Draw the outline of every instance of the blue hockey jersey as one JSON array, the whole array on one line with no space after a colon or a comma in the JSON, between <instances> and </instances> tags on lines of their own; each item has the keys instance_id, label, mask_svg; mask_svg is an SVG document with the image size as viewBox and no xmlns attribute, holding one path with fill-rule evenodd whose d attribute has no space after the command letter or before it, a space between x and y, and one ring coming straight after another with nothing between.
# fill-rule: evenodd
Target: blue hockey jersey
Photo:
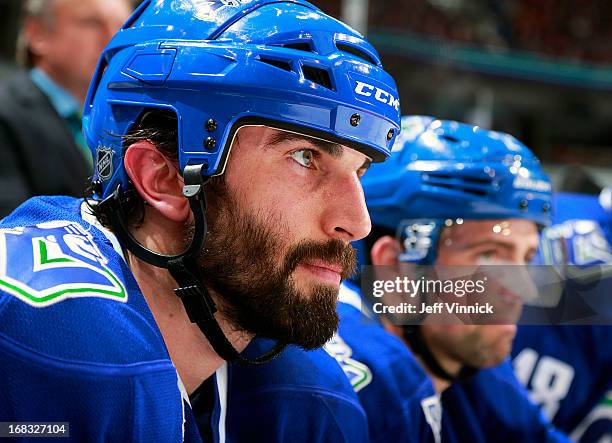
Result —
<instances>
[{"instance_id":1,"label":"blue hockey jersey","mask_svg":"<svg viewBox=\"0 0 612 443\"><path fill-rule=\"evenodd\" d=\"M447 442L494 443L535 443L570 442L567 436L556 430L544 416L538 406L530 401L527 392L514 375L511 364L507 360L499 366L478 371L476 375L465 381L453 383L442 395L443 412L442 441Z\"/></svg>"},{"instance_id":2,"label":"blue hockey jersey","mask_svg":"<svg viewBox=\"0 0 612 443\"><path fill-rule=\"evenodd\" d=\"M523 326L519 328L513 349L513 362L517 376L528 388L532 399L541 406L543 410L556 426L568 433L575 439L582 442L597 442L605 435L612 437L612 406L606 399L607 392L612 391L612 353L610 349L611 332L609 326ZM589 431L588 428L595 423L597 428Z\"/></svg>"},{"instance_id":3,"label":"blue hockey jersey","mask_svg":"<svg viewBox=\"0 0 612 443\"><path fill-rule=\"evenodd\" d=\"M367 417L371 442L457 442L486 443L494 441L520 442L567 442L566 438L553 429L536 405L530 402L526 391L516 379L508 362L499 367L481 371L473 379L454 385L439 399L428 376L403 342L384 330L362 300L357 289L345 283L341 288L338 307L341 321L338 333L325 346L326 351L333 356L340 366L320 351L306 352L291 346L277 359L260 366L230 365L229 374L227 429L228 441L237 442L301 442L367 441L368 435L364 413L350 390L356 391ZM271 341L255 340L246 351L251 356L259 355L272 346Z\"/></svg>"},{"instance_id":4,"label":"blue hockey jersey","mask_svg":"<svg viewBox=\"0 0 612 443\"><path fill-rule=\"evenodd\" d=\"M371 441L378 442L400 441L405 442L433 442L439 440L441 421L441 405L430 379L403 342L386 331L362 299L358 289L349 283L344 283L340 291L338 307L340 322L338 333L324 348L337 359L358 395L368 417Z\"/></svg>"},{"instance_id":5,"label":"blue hockey jersey","mask_svg":"<svg viewBox=\"0 0 612 443\"><path fill-rule=\"evenodd\" d=\"M612 337L612 326L520 326L512 350L514 368L519 380L528 387L532 399L542 406L544 412L558 428L569 433L572 438L582 443L597 442L612 438L612 348L610 344ZM556 237L561 234L565 243L570 264L584 266L612 263L612 251L610 233L610 216L601 206L596 197L576 194L559 194L555 196L556 203L555 225L550 228ZM595 294L605 300L610 295L602 284L602 294Z\"/></svg>"},{"instance_id":6,"label":"blue hockey jersey","mask_svg":"<svg viewBox=\"0 0 612 443\"><path fill-rule=\"evenodd\" d=\"M277 359L261 365L229 365L227 424L227 442L253 442L272 443L276 442L333 443L359 443L368 441L368 430L366 416L355 394L336 361L322 350L304 351L294 346L288 346ZM248 356L256 357L272 347L273 342L256 338L245 351Z\"/></svg>"},{"instance_id":7,"label":"blue hockey jersey","mask_svg":"<svg viewBox=\"0 0 612 443\"><path fill-rule=\"evenodd\" d=\"M429 380L423 370L419 379L406 377L406 365L418 365L402 343L384 330L375 319L364 323L360 312L350 305L341 302L337 307L341 318L340 331L324 348L332 357L322 350L306 352L290 345L276 360L257 366L229 365L227 436L230 442L316 442L419 441L433 441L433 435L423 410L426 409L429 418L435 423L439 403ZM272 346L268 340L255 339L245 351L250 356L259 355ZM340 301L350 298L352 290L342 285ZM347 343L359 342L353 351ZM364 408L369 411L369 435L368 439L368 421ZM374 410L384 412L372 414Z\"/></svg>"},{"instance_id":8,"label":"blue hockey jersey","mask_svg":"<svg viewBox=\"0 0 612 443\"><path fill-rule=\"evenodd\" d=\"M455 383L444 392L441 397L437 396L430 378L405 344L385 331L372 314L356 288L346 285L341 290L339 308L341 319L339 333L340 346L345 344L344 361L342 352L335 352L356 390L368 416L372 441L459 442L479 443L498 442L568 442L567 437L555 430L536 405L529 400L526 390L516 379L508 362L494 368L481 370L469 380Z\"/></svg>"},{"instance_id":9,"label":"blue hockey jersey","mask_svg":"<svg viewBox=\"0 0 612 443\"><path fill-rule=\"evenodd\" d=\"M0 223L0 381L0 421L69 422L70 440L82 442L197 442L201 440L184 388L170 359L161 334L113 235L99 225L82 200L64 197L42 197L29 200ZM221 413L219 407L210 418L218 422ZM212 432L219 439L219 431Z\"/></svg>"}]
</instances>

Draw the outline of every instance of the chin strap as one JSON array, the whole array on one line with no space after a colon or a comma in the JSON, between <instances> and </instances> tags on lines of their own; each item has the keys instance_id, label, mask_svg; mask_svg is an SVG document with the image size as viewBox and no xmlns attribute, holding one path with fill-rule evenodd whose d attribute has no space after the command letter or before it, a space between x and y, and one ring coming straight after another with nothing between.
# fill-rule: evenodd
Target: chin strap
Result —
<instances>
[{"instance_id":1,"label":"chin strap","mask_svg":"<svg viewBox=\"0 0 612 443\"><path fill-rule=\"evenodd\" d=\"M472 377L478 372L478 369L471 366L464 365L461 369L458 374L454 376L447 372L439 363L426 344L421 332L421 327L417 325L403 326L403 333L404 337L408 342L413 352L421 357L424 363L430 371L438 377L451 382L462 381Z\"/></svg>"},{"instance_id":2,"label":"chin strap","mask_svg":"<svg viewBox=\"0 0 612 443\"><path fill-rule=\"evenodd\" d=\"M128 228L123 203L134 197L134 191L121 193L120 186L100 204L109 216L114 232L122 244L137 257L151 265L168 270L179 286L174 291L182 302L191 322L197 324L217 354L226 361L244 364L260 364L271 360L280 354L286 347L285 343L279 342L269 351L254 359L243 357L228 340L214 316L217 308L208 290L196 277L195 262L203 247L207 230L206 213L206 202L204 187L207 181L202 176L203 165L186 166L183 173L184 180L183 195L188 198L195 223L194 236L187 250L177 255L166 255L155 252L143 246L133 237Z\"/></svg>"}]
</instances>

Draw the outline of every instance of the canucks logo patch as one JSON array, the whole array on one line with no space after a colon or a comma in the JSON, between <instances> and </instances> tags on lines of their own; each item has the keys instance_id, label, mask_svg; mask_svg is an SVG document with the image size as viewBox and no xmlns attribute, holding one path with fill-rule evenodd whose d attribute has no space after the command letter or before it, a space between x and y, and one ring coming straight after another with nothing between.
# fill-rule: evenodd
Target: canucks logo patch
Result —
<instances>
[{"instance_id":1,"label":"canucks logo patch","mask_svg":"<svg viewBox=\"0 0 612 443\"><path fill-rule=\"evenodd\" d=\"M35 307L45 307L69 298L86 297L100 297L123 302L127 302L127 292L125 286L108 266L108 260L103 256L94 242L91 234L83 229L79 224L67 221L55 221L24 228L0 229L0 290L5 292Z\"/></svg>"},{"instance_id":2,"label":"canucks logo patch","mask_svg":"<svg viewBox=\"0 0 612 443\"><path fill-rule=\"evenodd\" d=\"M366 386L372 381L372 373L368 366L358 361L351 358L352 354L352 350L340 336L336 333L324 346L324 350L331 356L335 358L349 380L355 392L358 392Z\"/></svg>"}]
</instances>

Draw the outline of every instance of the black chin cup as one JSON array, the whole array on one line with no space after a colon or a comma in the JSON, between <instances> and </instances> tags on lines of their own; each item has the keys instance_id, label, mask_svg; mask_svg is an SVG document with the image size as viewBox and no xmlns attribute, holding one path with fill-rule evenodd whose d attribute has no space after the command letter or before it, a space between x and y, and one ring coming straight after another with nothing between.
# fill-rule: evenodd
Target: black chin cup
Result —
<instances>
[{"instance_id":1,"label":"black chin cup","mask_svg":"<svg viewBox=\"0 0 612 443\"><path fill-rule=\"evenodd\" d=\"M226 337L214 316L217 308L208 290L197 278L196 263L198 255L203 248L207 231L206 212L206 200L204 190L207 179L202 176L203 165L186 166L183 172L184 183L183 194L188 199L195 223L194 236L188 248L182 253L175 255L164 255L146 248L135 239L128 229L124 203L134 196L135 191L120 192L120 186L108 197L100 203L109 218L115 234L123 246L144 262L157 267L167 269L179 285L174 291L182 302L191 322L197 324L217 354L226 361L244 364L260 364L272 360L284 350L286 344L279 342L269 351L254 359L245 358L236 350Z\"/></svg>"},{"instance_id":2,"label":"black chin cup","mask_svg":"<svg viewBox=\"0 0 612 443\"><path fill-rule=\"evenodd\" d=\"M404 325L402 329L404 337L409 344L412 351L421 357L424 363L430 371L438 377L451 382L463 381L472 377L478 372L478 369L471 366L464 365L457 375L452 375L443 368L429 349L422 335L420 325Z\"/></svg>"}]
</instances>

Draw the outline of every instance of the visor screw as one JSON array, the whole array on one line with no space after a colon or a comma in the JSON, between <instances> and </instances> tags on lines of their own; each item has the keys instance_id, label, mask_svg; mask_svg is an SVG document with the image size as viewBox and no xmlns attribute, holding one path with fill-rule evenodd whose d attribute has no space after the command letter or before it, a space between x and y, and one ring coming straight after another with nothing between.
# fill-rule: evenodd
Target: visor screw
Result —
<instances>
[{"instance_id":1,"label":"visor screw","mask_svg":"<svg viewBox=\"0 0 612 443\"><path fill-rule=\"evenodd\" d=\"M361 117L359 114L355 113L350 118L350 124L355 127L359 125Z\"/></svg>"},{"instance_id":2,"label":"visor screw","mask_svg":"<svg viewBox=\"0 0 612 443\"><path fill-rule=\"evenodd\" d=\"M528 206L528 201L526 200L521 200L521 202L519 204L519 208L522 210L526 210Z\"/></svg>"},{"instance_id":3,"label":"visor screw","mask_svg":"<svg viewBox=\"0 0 612 443\"><path fill-rule=\"evenodd\" d=\"M204 143L205 148L208 150L212 150L214 149L216 145L216 141L215 139L211 137L207 137Z\"/></svg>"},{"instance_id":4,"label":"visor screw","mask_svg":"<svg viewBox=\"0 0 612 443\"><path fill-rule=\"evenodd\" d=\"M395 134L395 130L393 128L389 130L387 136L387 141L391 141L393 138Z\"/></svg>"},{"instance_id":5,"label":"visor screw","mask_svg":"<svg viewBox=\"0 0 612 443\"><path fill-rule=\"evenodd\" d=\"M548 203L544 203L543 206L543 211L544 213L548 213L550 210L551 209L551 205Z\"/></svg>"},{"instance_id":6,"label":"visor screw","mask_svg":"<svg viewBox=\"0 0 612 443\"><path fill-rule=\"evenodd\" d=\"M205 127L208 132L212 132L216 130L217 128L217 123L214 119L210 119L206 122Z\"/></svg>"}]
</instances>

